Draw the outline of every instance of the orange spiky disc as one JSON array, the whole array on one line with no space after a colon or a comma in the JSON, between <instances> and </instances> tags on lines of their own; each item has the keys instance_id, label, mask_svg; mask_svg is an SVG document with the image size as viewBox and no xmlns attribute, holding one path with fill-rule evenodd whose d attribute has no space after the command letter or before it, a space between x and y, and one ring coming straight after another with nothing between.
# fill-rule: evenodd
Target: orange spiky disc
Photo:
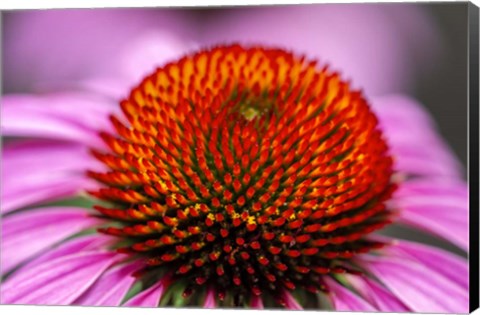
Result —
<instances>
[{"instance_id":1,"label":"orange spiky disc","mask_svg":"<svg viewBox=\"0 0 480 315\"><path fill-rule=\"evenodd\" d=\"M202 51L159 69L145 79L121 105L125 117L111 117L117 134L101 134L110 150L106 152L93 151L94 155L111 169L105 173L89 172L90 176L106 185L91 194L110 203L111 207L96 207L99 212L117 225L102 230L131 243L126 251L146 258L146 264L155 268L164 268L198 285L211 284L221 292L227 291L262 293L298 287L320 289L322 275L344 271L341 265L357 254L373 249L379 244L368 240L365 236L389 223L390 214L383 203L392 193L392 161L386 144L377 128L377 119L360 93L352 91L337 75L282 50L256 47L247 49L236 45Z\"/></svg>"}]
</instances>

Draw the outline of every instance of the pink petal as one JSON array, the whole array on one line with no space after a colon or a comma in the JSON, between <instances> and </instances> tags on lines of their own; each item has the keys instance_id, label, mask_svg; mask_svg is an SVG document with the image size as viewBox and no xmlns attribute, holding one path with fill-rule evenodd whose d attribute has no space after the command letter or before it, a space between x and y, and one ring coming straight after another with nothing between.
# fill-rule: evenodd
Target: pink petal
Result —
<instances>
[{"instance_id":1,"label":"pink petal","mask_svg":"<svg viewBox=\"0 0 480 315\"><path fill-rule=\"evenodd\" d=\"M406 224L419 229L429 232L453 243L465 250L468 251L468 230L466 231L468 225L464 223L451 221L448 217L434 217L433 214L424 214L407 211L403 211L400 219L402 223ZM411 208L412 211L421 210L417 208Z\"/></svg>"},{"instance_id":2,"label":"pink petal","mask_svg":"<svg viewBox=\"0 0 480 315\"><path fill-rule=\"evenodd\" d=\"M282 293L282 299L285 304L285 306L287 309L294 310L303 310L303 308L292 295L288 291L284 290Z\"/></svg>"},{"instance_id":3,"label":"pink petal","mask_svg":"<svg viewBox=\"0 0 480 315\"><path fill-rule=\"evenodd\" d=\"M2 174L2 181L8 180L11 177L26 173L37 172L42 170L46 172L69 171L83 171L90 168L98 168L101 164L88 151L88 147L78 144L66 142L42 141L23 141L6 144L3 148L2 155L2 167L3 173L8 172L7 174ZM13 173L14 171L14 175L9 175Z\"/></svg>"},{"instance_id":4,"label":"pink petal","mask_svg":"<svg viewBox=\"0 0 480 315\"><path fill-rule=\"evenodd\" d=\"M330 278L325 277L324 281L330 291L329 295L335 310L338 311L377 311L374 307L360 297L355 294L348 289L339 284L334 280Z\"/></svg>"},{"instance_id":5,"label":"pink petal","mask_svg":"<svg viewBox=\"0 0 480 315\"><path fill-rule=\"evenodd\" d=\"M98 234L93 234L79 237L66 241L60 244L55 248L48 250L44 253L39 255L22 266L7 278L10 281L17 281L15 277L22 277L23 272L36 266L49 261L66 256L69 256L78 253L88 251L100 251L106 249L107 245L112 242L114 238L110 236Z\"/></svg>"},{"instance_id":6,"label":"pink petal","mask_svg":"<svg viewBox=\"0 0 480 315\"><path fill-rule=\"evenodd\" d=\"M43 254L41 254L24 265L22 266L20 270L26 269L32 266L37 265L46 261L61 257L70 255L84 251L100 251L106 249L117 240L115 237L96 233L77 237L66 241L47 251ZM17 273L15 273L9 277L15 277Z\"/></svg>"},{"instance_id":7,"label":"pink petal","mask_svg":"<svg viewBox=\"0 0 480 315\"><path fill-rule=\"evenodd\" d=\"M395 240L391 245L383 250L390 255L394 255L403 259L410 259L415 260L453 281L462 287L468 290L469 282L468 261L458 256L444 250L426 245L402 240Z\"/></svg>"},{"instance_id":8,"label":"pink petal","mask_svg":"<svg viewBox=\"0 0 480 315\"><path fill-rule=\"evenodd\" d=\"M8 194L2 195L1 199L2 203L0 207L2 213L6 213L18 209L37 203L57 200L76 196L85 189L92 186L92 181L85 178L70 177L66 176L62 177L57 175L57 179L53 176L49 177L44 177L43 180L48 182L38 182L26 183L26 185L17 191L13 191Z\"/></svg>"},{"instance_id":9,"label":"pink petal","mask_svg":"<svg viewBox=\"0 0 480 315\"><path fill-rule=\"evenodd\" d=\"M98 134L99 130L111 131L113 127L107 116L119 110L119 106L102 98L78 93L61 93L44 96L22 95L7 95L2 98L2 136L17 136L66 140L78 142L91 146L105 147Z\"/></svg>"},{"instance_id":10,"label":"pink petal","mask_svg":"<svg viewBox=\"0 0 480 315\"><path fill-rule=\"evenodd\" d=\"M385 129L392 125L417 128L434 127L434 122L424 107L414 99L401 94L388 94L383 96L378 96L371 99L371 104L375 112L380 119L380 123ZM408 134L404 134L392 135L397 137L408 136ZM427 135L432 133L427 129Z\"/></svg>"},{"instance_id":11,"label":"pink petal","mask_svg":"<svg viewBox=\"0 0 480 315\"><path fill-rule=\"evenodd\" d=\"M2 153L2 172L1 176L3 185L1 196L2 204L1 208L3 213L36 203L71 196L83 189L91 188L97 185L93 180L88 179L85 175L86 169L100 171L105 168L89 154L86 147L78 144L47 141L25 141L6 145Z\"/></svg>"},{"instance_id":12,"label":"pink petal","mask_svg":"<svg viewBox=\"0 0 480 315\"><path fill-rule=\"evenodd\" d=\"M264 309L263 301L262 298L256 295L252 295L251 300L251 307L257 309Z\"/></svg>"},{"instance_id":13,"label":"pink petal","mask_svg":"<svg viewBox=\"0 0 480 315\"><path fill-rule=\"evenodd\" d=\"M169 62L175 61L184 55L197 49L197 45L190 41L185 40L171 33L164 30L151 30L138 35L127 49L120 54L120 58L119 67L122 74L113 77L105 76L98 76L89 78L70 84L74 87L78 87L104 95L116 100L120 100L128 96L131 90L140 83L143 78L153 72L159 67L163 66Z\"/></svg>"},{"instance_id":14,"label":"pink petal","mask_svg":"<svg viewBox=\"0 0 480 315\"><path fill-rule=\"evenodd\" d=\"M391 257L370 257L365 259L364 266L382 282L394 294L407 306L414 312L458 312L463 313L468 311L468 291L437 272L426 266L419 264L412 260L398 259Z\"/></svg>"},{"instance_id":15,"label":"pink petal","mask_svg":"<svg viewBox=\"0 0 480 315\"><path fill-rule=\"evenodd\" d=\"M425 144L424 148L420 149L409 147L404 148L398 145L394 144L390 146L392 154L394 158L394 169L401 172L409 174L425 176L436 176L459 177L461 173L457 164L445 159L440 159L443 154L439 153L446 149L435 148L435 145L424 142ZM424 150L426 147L430 147L429 151Z\"/></svg>"},{"instance_id":16,"label":"pink petal","mask_svg":"<svg viewBox=\"0 0 480 315\"><path fill-rule=\"evenodd\" d=\"M216 308L215 293L213 289L209 288L207 291L207 293L204 304L203 308Z\"/></svg>"},{"instance_id":17,"label":"pink petal","mask_svg":"<svg viewBox=\"0 0 480 315\"><path fill-rule=\"evenodd\" d=\"M74 302L75 305L94 306L119 306L131 286L136 280L136 278L132 276L134 272L142 267L142 264L138 261L114 267L105 272L83 295Z\"/></svg>"},{"instance_id":18,"label":"pink petal","mask_svg":"<svg viewBox=\"0 0 480 315\"><path fill-rule=\"evenodd\" d=\"M348 281L362 296L367 302L376 307L379 311L386 312L408 312L409 310L398 298L393 295L386 289L382 286L374 281L366 277L361 276L349 275L345 275Z\"/></svg>"},{"instance_id":19,"label":"pink petal","mask_svg":"<svg viewBox=\"0 0 480 315\"><path fill-rule=\"evenodd\" d=\"M143 291L133 297L125 303L124 302L123 306L144 307L158 307L160 300L168 285L170 281L170 277L165 276L157 283L146 290Z\"/></svg>"},{"instance_id":20,"label":"pink petal","mask_svg":"<svg viewBox=\"0 0 480 315\"><path fill-rule=\"evenodd\" d=\"M24 271L13 279L7 279L1 289L2 304L30 304L53 305L66 305L70 304L91 286L104 271L113 263L118 259L118 254L111 252L82 252L82 253L66 256L47 261Z\"/></svg>"},{"instance_id":21,"label":"pink petal","mask_svg":"<svg viewBox=\"0 0 480 315\"><path fill-rule=\"evenodd\" d=\"M399 210L400 218L400 222L429 232L445 239L468 251L469 240L468 231L468 213L469 209L467 192L468 190L467 184L459 181L449 181L425 180L420 191L417 182L413 184L413 189L408 182L403 183L391 201L391 206Z\"/></svg>"},{"instance_id":22,"label":"pink petal","mask_svg":"<svg viewBox=\"0 0 480 315\"><path fill-rule=\"evenodd\" d=\"M45 208L33 210L28 210L3 218L2 223L2 268L3 272L8 272L9 270L25 260L38 254L64 239L82 230L94 226L102 221L92 217L82 208L64 208L56 207L54 208Z\"/></svg>"},{"instance_id":23,"label":"pink petal","mask_svg":"<svg viewBox=\"0 0 480 315\"><path fill-rule=\"evenodd\" d=\"M440 195L447 194L453 197L456 196L464 199L468 199L468 188L463 180L455 179L443 179L435 178L435 183L436 184L432 185L432 179L412 179L405 182L395 191L395 197L406 197L418 195L426 196L430 196L434 197Z\"/></svg>"},{"instance_id":24,"label":"pink petal","mask_svg":"<svg viewBox=\"0 0 480 315\"><path fill-rule=\"evenodd\" d=\"M400 171L410 174L436 176L460 177L463 171L462 166L444 141L437 132L436 127L433 121L422 105L412 99L405 96L395 95L373 98L371 101L373 108L379 119L379 125L385 136L395 160L395 168Z\"/></svg>"},{"instance_id":25,"label":"pink petal","mask_svg":"<svg viewBox=\"0 0 480 315\"><path fill-rule=\"evenodd\" d=\"M95 76L97 77L88 78L79 82L76 81L71 84L71 88L78 88L83 89L104 95L109 97L117 101L128 97L130 92L137 82L132 82L132 80L127 78L113 77L99 77Z\"/></svg>"},{"instance_id":26,"label":"pink petal","mask_svg":"<svg viewBox=\"0 0 480 315\"><path fill-rule=\"evenodd\" d=\"M123 52L121 65L126 77L132 85L138 83L146 76L154 72L157 68L162 66L169 62L176 61L188 53L192 52L198 48L196 44L174 35L174 33L163 30L152 30L143 33L136 37L129 47Z\"/></svg>"}]
</instances>

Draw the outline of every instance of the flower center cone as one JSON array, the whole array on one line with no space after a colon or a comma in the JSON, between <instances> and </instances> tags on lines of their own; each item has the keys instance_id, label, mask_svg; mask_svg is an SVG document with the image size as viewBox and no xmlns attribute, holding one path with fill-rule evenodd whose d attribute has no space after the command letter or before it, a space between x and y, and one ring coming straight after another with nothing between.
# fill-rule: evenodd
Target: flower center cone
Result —
<instances>
[{"instance_id":1,"label":"flower center cone","mask_svg":"<svg viewBox=\"0 0 480 315\"><path fill-rule=\"evenodd\" d=\"M123 116L110 118L116 129L116 134L101 133L109 150L92 150L93 155L108 167L108 172L88 172L105 186L89 193L107 203L95 208L112 223L100 231L119 237L118 250L145 260L145 272L151 275L166 275L189 282L187 294L202 286L212 286L219 292L230 292L236 297L267 294L278 297L281 290L303 289L312 292L327 289L321 278L335 273L356 272L352 257L383 245L368 238L369 234L391 222L391 213L385 205L395 187L392 183L392 161L375 116L361 93L354 91L334 73L283 50L233 45L201 51L158 69L142 81L121 104Z\"/></svg>"}]
</instances>

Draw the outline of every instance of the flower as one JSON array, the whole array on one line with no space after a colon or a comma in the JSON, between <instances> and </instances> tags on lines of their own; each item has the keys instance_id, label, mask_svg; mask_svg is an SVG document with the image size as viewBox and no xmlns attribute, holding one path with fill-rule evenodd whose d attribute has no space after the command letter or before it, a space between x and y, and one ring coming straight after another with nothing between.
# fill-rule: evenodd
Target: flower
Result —
<instances>
[{"instance_id":1,"label":"flower","mask_svg":"<svg viewBox=\"0 0 480 315\"><path fill-rule=\"evenodd\" d=\"M230 45L201 49L149 73L119 105L109 101L104 80L82 81L91 91L3 97L2 135L37 138L7 143L3 152L2 233L2 269L7 278L1 288L2 303L150 306L175 305L278 307L300 309L304 306L340 310L466 312L468 305L467 260L439 248L377 233L386 225L401 223L444 239L467 251L467 191L457 162L433 129L433 123L418 103L404 96L386 96L370 101L340 78L337 73L307 58L279 49L251 46ZM77 195L79 191L89 193L90 207L51 203L38 209L35 205Z\"/></svg>"}]
</instances>

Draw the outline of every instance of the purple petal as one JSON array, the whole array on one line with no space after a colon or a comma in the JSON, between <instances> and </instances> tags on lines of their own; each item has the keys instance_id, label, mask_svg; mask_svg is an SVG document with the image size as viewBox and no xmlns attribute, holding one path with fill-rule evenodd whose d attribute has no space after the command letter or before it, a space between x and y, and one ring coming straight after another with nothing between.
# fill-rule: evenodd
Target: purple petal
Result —
<instances>
[{"instance_id":1,"label":"purple petal","mask_svg":"<svg viewBox=\"0 0 480 315\"><path fill-rule=\"evenodd\" d=\"M424 148L420 149L411 147L403 148L395 144L390 146L391 151L394 158L394 168L395 170L409 174L425 176L435 176L458 177L460 176L459 166L445 159L443 161L439 158L443 155L439 152L444 152L445 148L437 148L433 145L426 143ZM425 147L429 147L431 151L426 151Z\"/></svg>"},{"instance_id":2,"label":"purple petal","mask_svg":"<svg viewBox=\"0 0 480 315\"><path fill-rule=\"evenodd\" d=\"M142 264L138 261L114 267L104 273L80 298L76 300L73 304L77 305L92 306L119 306L131 286L137 279L132 274L141 268Z\"/></svg>"},{"instance_id":3,"label":"purple petal","mask_svg":"<svg viewBox=\"0 0 480 315\"><path fill-rule=\"evenodd\" d=\"M95 77L86 79L72 84L75 87L79 87L102 94L117 100L127 97L130 92L145 76L149 75L158 68L169 62L174 61L197 48L196 44L182 39L168 32L156 30L146 32L142 34L131 43L130 47L121 54L121 62L119 63L122 71L122 75L113 77Z\"/></svg>"},{"instance_id":4,"label":"purple petal","mask_svg":"<svg viewBox=\"0 0 480 315\"><path fill-rule=\"evenodd\" d=\"M88 78L78 82L78 81L73 82L70 84L70 88L78 88L97 93L111 98L118 101L119 100L126 98L134 86L137 82L132 82L132 80L127 78L113 77L91 77L93 78Z\"/></svg>"},{"instance_id":5,"label":"purple petal","mask_svg":"<svg viewBox=\"0 0 480 315\"><path fill-rule=\"evenodd\" d=\"M411 6L360 4L339 5L335 4L318 4L314 5L263 6L219 10L212 19L204 20L202 44L212 45L225 42L236 42L252 44L272 45L305 53L310 57L318 58L322 63L328 62L344 73L347 79L352 79L355 87L360 86L366 90L368 95L379 95L394 91L406 91L416 78L415 71L425 71L425 66L433 60L431 57L420 60L411 47L427 48L434 52L433 47L438 44L434 25L419 7ZM409 23L404 22L407 15Z\"/></svg>"},{"instance_id":6,"label":"purple petal","mask_svg":"<svg viewBox=\"0 0 480 315\"><path fill-rule=\"evenodd\" d=\"M88 151L86 146L78 144L65 142L43 141L24 141L20 142L16 142L5 145L2 152L2 168L3 172L15 172L15 176L26 173L37 172L42 170L51 172L64 171L83 171L90 168L97 168L101 165ZM14 177L8 173L2 175L2 181L8 180L9 175Z\"/></svg>"},{"instance_id":7,"label":"purple petal","mask_svg":"<svg viewBox=\"0 0 480 315\"><path fill-rule=\"evenodd\" d=\"M396 198L413 196L417 195L424 196L430 196L435 197L441 195L447 194L453 197L456 196L459 198L468 199L468 188L464 181L459 180L455 179L443 179L435 178L435 184L433 185L431 179L417 179L409 180L403 183L395 192L395 196Z\"/></svg>"},{"instance_id":8,"label":"purple petal","mask_svg":"<svg viewBox=\"0 0 480 315\"><path fill-rule=\"evenodd\" d=\"M287 309L294 310L303 310L302 306L301 306L293 296L288 291L284 290L282 293L282 299L285 304L285 306Z\"/></svg>"},{"instance_id":9,"label":"purple petal","mask_svg":"<svg viewBox=\"0 0 480 315\"><path fill-rule=\"evenodd\" d=\"M143 291L133 297L125 303L124 302L123 306L146 307L158 307L160 300L168 285L170 281L170 277L166 276L160 280L154 285L146 290Z\"/></svg>"},{"instance_id":10,"label":"purple petal","mask_svg":"<svg viewBox=\"0 0 480 315\"><path fill-rule=\"evenodd\" d=\"M427 231L453 243L465 250L468 251L468 225L463 222L458 222L452 221L446 216L443 217L435 216L434 212L429 213L420 213L410 212L413 211L423 211L419 208L412 208L411 211L403 211L400 218L401 222L416 228Z\"/></svg>"},{"instance_id":11,"label":"purple petal","mask_svg":"<svg viewBox=\"0 0 480 315\"><path fill-rule=\"evenodd\" d=\"M84 178L78 178L65 176L64 178L56 178L52 176L51 178L45 177L44 180L48 180L48 182L41 184L40 182L34 183L26 183L26 186L19 190L6 195L2 195L1 199L2 203L0 208L2 213L6 213L20 208L40 202L52 201L75 196L86 188L91 187L92 181Z\"/></svg>"},{"instance_id":12,"label":"purple petal","mask_svg":"<svg viewBox=\"0 0 480 315\"><path fill-rule=\"evenodd\" d=\"M9 281L15 281L18 276L22 277L23 271L33 268L33 267L52 260L82 252L89 251L100 251L105 249L114 239L114 237L98 234L93 234L72 239L60 244L56 247L50 250L48 250L44 253L31 260L22 266L9 277Z\"/></svg>"},{"instance_id":13,"label":"purple petal","mask_svg":"<svg viewBox=\"0 0 480 315\"><path fill-rule=\"evenodd\" d=\"M98 134L99 129L112 132L113 128L108 115L119 111L119 107L114 103L105 99L86 94L74 93L59 93L46 96L20 95L7 95L2 98L2 136L18 136L64 140L78 142L93 146L105 147Z\"/></svg>"},{"instance_id":14,"label":"purple petal","mask_svg":"<svg viewBox=\"0 0 480 315\"><path fill-rule=\"evenodd\" d=\"M375 281L363 276L345 275L348 281L362 296L368 302L372 305L376 307L379 311L386 312L408 312L409 310L398 298L393 295L386 289Z\"/></svg>"},{"instance_id":15,"label":"purple petal","mask_svg":"<svg viewBox=\"0 0 480 315\"><path fill-rule=\"evenodd\" d=\"M392 244L383 250L389 254L405 259L412 259L421 263L431 269L441 274L462 287L468 290L469 282L468 261L458 256L444 250L426 245L402 240L395 240Z\"/></svg>"},{"instance_id":16,"label":"purple petal","mask_svg":"<svg viewBox=\"0 0 480 315\"><path fill-rule=\"evenodd\" d=\"M74 195L81 190L94 187L96 183L84 176L86 169L101 171L105 168L89 154L86 147L78 144L46 141L26 141L6 145L2 153L2 177L3 188L1 194L2 204L1 208L3 213L36 203Z\"/></svg>"},{"instance_id":17,"label":"purple petal","mask_svg":"<svg viewBox=\"0 0 480 315\"><path fill-rule=\"evenodd\" d=\"M101 220L92 217L82 208L64 208L57 207L53 208L45 208L33 210L27 210L23 212L3 218L2 223L2 268L3 272L8 272L9 270L25 260L38 254L64 239L72 235L101 222Z\"/></svg>"},{"instance_id":18,"label":"purple petal","mask_svg":"<svg viewBox=\"0 0 480 315\"><path fill-rule=\"evenodd\" d=\"M371 100L371 104L375 112L379 117L383 127L387 128L391 125L408 126L421 128L426 126L430 127L434 125L434 122L424 107L415 100L407 96L398 94L391 94L385 96L375 97ZM402 136L400 133L398 136Z\"/></svg>"},{"instance_id":19,"label":"purple petal","mask_svg":"<svg viewBox=\"0 0 480 315\"><path fill-rule=\"evenodd\" d=\"M414 312L458 312L462 313L467 312L469 298L467 289L461 287L447 278L428 267L411 260L399 259L392 257L370 257L365 259L364 266L373 274L395 295L407 306Z\"/></svg>"},{"instance_id":20,"label":"purple petal","mask_svg":"<svg viewBox=\"0 0 480 315\"><path fill-rule=\"evenodd\" d=\"M104 271L118 259L118 254L111 252L84 252L57 258L32 267L24 271L13 279L7 279L1 288L2 304L31 304L54 305L66 305L70 304L91 286Z\"/></svg>"},{"instance_id":21,"label":"purple petal","mask_svg":"<svg viewBox=\"0 0 480 315\"><path fill-rule=\"evenodd\" d=\"M388 143L395 160L395 168L400 171L410 174L436 176L460 177L463 171L461 165L447 145L445 141L437 133L435 124L423 107L416 101L407 97L398 95L384 96L386 97L374 98L371 102L373 108L379 119L380 128L383 132Z\"/></svg>"},{"instance_id":22,"label":"purple petal","mask_svg":"<svg viewBox=\"0 0 480 315\"><path fill-rule=\"evenodd\" d=\"M136 37L133 43L124 51L121 64L123 68L126 77L133 85L141 81L145 76L154 72L156 68L164 65L169 62L175 61L184 55L197 49L197 44L182 39L170 32L155 30L144 33Z\"/></svg>"},{"instance_id":23,"label":"purple petal","mask_svg":"<svg viewBox=\"0 0 480 315\"><path fill-rule=\"evenodd\" d=\"M402 184L390 203L392 207L399 210L400 218L400 222L429 232L450 241L468 252L469 239L468 234L468 213L469 209L468 200L468 188L466 183L458 181L422 180L420 188L418 180L410 186L408 181Z\"/></svg>"},{"instance_id":24,"label":"purple petal","mask_svg":"<svg viewBox=\"0 0 480 315\"><path fill-rule=\"evenodd\" d=\"M262 298L256 295L252 295L251 300L251 307L257 309L264 309L263 301Z\"/></svg>"},{"instance_id":25,"label":"purple petal","mask_svg":"<svg viewBox=\"0 0 480 315\"><path fill-rule=\"evenodd\" d=\"M85 251L99 251L107 249L111 245L117 240L115 237L96 233L83 236L76 237L72 239L68 240L49 250L33 259L21 267L21 270L29 268L32 266L37 265L46 261L55 259L61 257L66 256ZM13 278L18 273L15 273L9 277Z\"/></svg>"},{"instance_id":26,"label":"purple petal","mask_svg":"<svg viewBox=\"0 0 480 315\"><path fill-rule=\"evenodd\" d=\"M211 288L210 287L207 291L207 292L204 303L203 308L216 308L215 293L215 291Z\"/></svg>"},{"instance_id":27,"label":"purple petal","mask_svg":"<svg viewBox=\"0 0 480 315\"><path fill-rule=\"evenodd\" d=\"M377 311L374 307L360 297L355 294L348 289L339 284L334 280L328 277L325 277L324 281L330 291L329 295L335 310L338 311Z\"/></svg>"}]
</instances>

